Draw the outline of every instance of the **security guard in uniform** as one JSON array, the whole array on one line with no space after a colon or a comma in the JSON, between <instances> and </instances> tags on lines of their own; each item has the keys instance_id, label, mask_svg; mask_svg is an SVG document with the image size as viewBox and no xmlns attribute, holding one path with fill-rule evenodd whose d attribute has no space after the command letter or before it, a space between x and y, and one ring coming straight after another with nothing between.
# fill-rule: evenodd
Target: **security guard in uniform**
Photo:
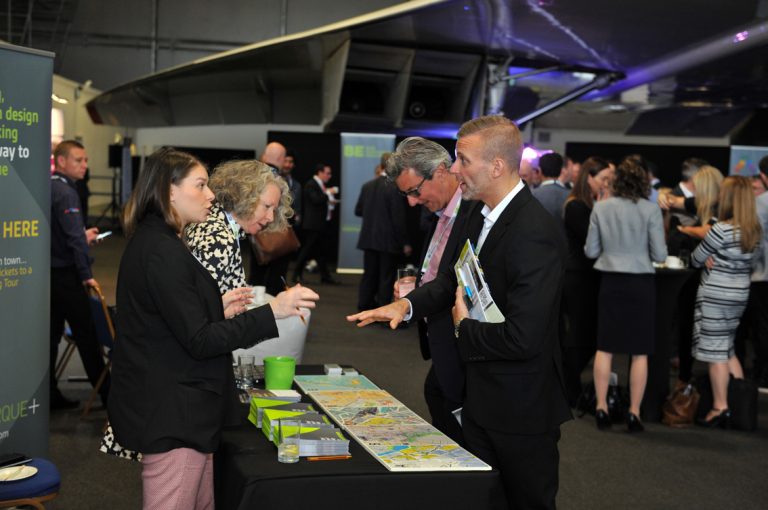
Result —
<instances>
[{"instance_id":1,"label":"security guard in uniform","mask_svg":"<svg viewBox=\"0 0 768 510\"><path fill-rule=\"evenodd\" d=\"M97 285L92 275L88 246L96 241L98 228L85 229L80 200L74 183L83 178L87 168L87 156L83 145L76 141L67 140L60 143L54 151L55 170L51 177L51 236L50 339L51 343L50 362L50 398L52 410L77 407L78 402L67 399L60 393L54 371L65 319L70 326L78 351L91 384L95 385L105 365L100 352L85 287ZM101 401L106 405L110 382L108 376L100 388Z\"/></svg>"}]
</instances>

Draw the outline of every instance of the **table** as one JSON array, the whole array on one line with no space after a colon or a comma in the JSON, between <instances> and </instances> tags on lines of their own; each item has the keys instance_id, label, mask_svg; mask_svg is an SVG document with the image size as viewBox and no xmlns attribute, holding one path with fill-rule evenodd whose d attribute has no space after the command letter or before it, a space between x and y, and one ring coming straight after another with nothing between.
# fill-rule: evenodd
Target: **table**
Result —
<instances>
[{"instance_id":1,"label":"table","mask_svg":"<svg viewBox=\"0 0 768 510\"><path fill-rule=\"evenodd\" d=\"M648 357L648 379L641 409L641 413L643 420L651 422L660 422L662 414L662 407L669 393L670 365L670 346L672 342L677 343L677 339L674 335L673 326L674 320L678 307L677 303L681 289L689 279L699 274L698 270L690 269L676 269L658 268L656 272L656 298L655 343L654 354Z\"/></svg>"},{"instance_id":2,"label":"table","mask_svg":"<svg viewBox=\"0 0 768 510\"><path fill-rule=\"evenodd\" d=\"M413 510L457 508L489 509L491 495L501 490L498 471L469 472L397 473L389 471L353 440L350 441L351 460L309 462L305 458L296 464L282 464L277 462L276 448L251 424L246 422L247 406L243 406L243 425L223 431L221 445L214 459L216 508L220 510L281 508L312 509L384 509ZM322 366L298 366L297 374L323 374Z\"/></svg>"}]
</instances>

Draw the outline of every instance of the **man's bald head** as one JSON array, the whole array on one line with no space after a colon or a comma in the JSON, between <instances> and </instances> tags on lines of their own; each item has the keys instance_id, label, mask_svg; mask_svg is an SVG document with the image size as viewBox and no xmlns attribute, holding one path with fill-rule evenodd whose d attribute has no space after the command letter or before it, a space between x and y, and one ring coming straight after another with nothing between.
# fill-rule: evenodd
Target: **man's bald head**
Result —
<instances>
[{"instance_id":1,"label":"man's bald head","mask_svg":"<svg viewBox=\"0 0 768 510\"><path fill-rule=\"evenodd\" d=\"M281 169L284 163L286 152L286 148L281 144L277 142L270 142L265 148L260 159L264 163L271 165L278 169Z\"/></svg>"}]
</instances>

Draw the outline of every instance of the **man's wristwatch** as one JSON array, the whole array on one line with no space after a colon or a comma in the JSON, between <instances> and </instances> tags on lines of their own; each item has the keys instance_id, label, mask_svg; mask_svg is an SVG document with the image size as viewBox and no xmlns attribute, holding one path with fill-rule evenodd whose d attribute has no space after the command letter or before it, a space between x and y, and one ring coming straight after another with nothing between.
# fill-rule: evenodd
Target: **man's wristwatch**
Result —
<instances>
[{"instance_id":1,"label":"man's wristwatch","mask_svg":"<svg viewBox=\"0 0 768 510\"><path fill-rule=\"evenodd\" d=\"M454 324L454 330L455 338L458 339L459 337L460 325L462 321L464 318L460 319Z\"/></svg>"}]
</instances>

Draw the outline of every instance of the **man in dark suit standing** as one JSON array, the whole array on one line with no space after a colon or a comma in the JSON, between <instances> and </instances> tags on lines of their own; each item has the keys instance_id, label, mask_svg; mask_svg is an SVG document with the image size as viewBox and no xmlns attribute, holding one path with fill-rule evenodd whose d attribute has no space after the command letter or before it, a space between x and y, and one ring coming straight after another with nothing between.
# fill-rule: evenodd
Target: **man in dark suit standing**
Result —
<instances>
[{"instance_id":1,"label":"man in dark suit standing","mask_svg":"<svg viewBox=\"0 0 768 510\"><path fill-rule=\"evenodd\" d=\"M449 173L452 162L450 154L439 144L419 137L411 137L402 141L387 163L387 176L392 180L411 206L423 205L430 213L432 219L422 251L416 285L421 286L434 279L440 271L451 270L453 261L451 255L464 240L460 235L472 202L462 201L457 178ZM421 352L425 360L433 359L424 384L424 394L434 426L463 446L464 440L460 425L453 413L463 407L465 374L454 337L452 320L449 308L445 308L418 322Z\"/></svg>"},{"instance_id":2,"label":"man in dark suit standing","mask_svg":"<svg viewBox=\"0 0 768 510\"><path fill-rule=\"evenodd\" d=\"M355 215L363 218L357 248L364 251L363 266L364 272L360 283L358 297L358 311L388 304L392 299L392 290L396 277L397 266L402 256L409 256L412 249L406 238L406 202L393 183L388 181L383 171L390 153L383 153L380 164L376 168L375 178L363 185L355 207Z\"/></svg>"},{"instance_id":3,"label":"man in dark suit standing","mask_svg":"<svg viewBox=\"0 0 768 510\"><path fill-rule=\"evenodd\" d=\"M458 176L463 198L482 201L472 206L463 235L474 243L492 297L505 318L503 323L488 323L470 319L452 267L402 299L387 306L347 317L363 326L375 321L388 321L393 328L402 320L421 317L451 307L459 352L466 365L466 392L462 417L464 437L470 451L500 470L509 508L555 508L558 480L560 424L571 418L562 381L558 335L558 316L566 247L555 222L522 182L518 174L522 150L521 134L513 122L501 116L485 116L466 122L458 133L456 160L450 172Z\"/></svg>"},{"instance_id":4,"label":"man in dark suit standing","mask_svg":"<svg viewBox=\"0 0 768 510\"><path fill-rule=\"evenodd\" d=\"M330 166L321 163L316 166L316 172L312 179L305 183L303 191L303 228L305 235L303 244L297 258L295 271L293 277L293 282L301 282L303 269L310 256L314 257L317 261L322 283L329 284L339 284L331 276L327 266L327 260L331 237L330 226L333 211L338 201L335 196L339 191L337 187L327 187L332 175L332 171Z\"/></svg>"}]
</instances>

